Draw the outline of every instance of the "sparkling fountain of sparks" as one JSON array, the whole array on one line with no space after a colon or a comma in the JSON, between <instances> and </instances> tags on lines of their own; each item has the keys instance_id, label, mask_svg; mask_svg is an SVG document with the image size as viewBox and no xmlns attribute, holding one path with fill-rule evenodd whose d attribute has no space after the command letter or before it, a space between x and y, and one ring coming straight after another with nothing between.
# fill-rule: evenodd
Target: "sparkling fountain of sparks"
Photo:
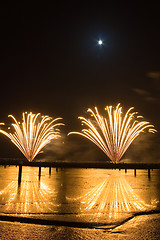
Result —
<instances>
[{"instance_id":1,"label":"sparkling fountain of sparks","mask_svg":"<svg viewBox=\"0 0 160 240\"><path fill-rule=\"evenodd\" d=\"M142 116L138 116L137 113L132 111L134 108L132 107L126 112L124 116L122 114L122 108L119 103L115 109L111 106L106 106L105 110L107 111L107 118L100 115L96 106L94 111L90 108L86 111L88 111L94 119L94 121L87 119L83 117L79 117L83 125L87 127L80 132L71 132L67 135L73 134L77 134L82 136L88 139L97 145L110 159L114 163L118 163L128 148L138 135L146 129L148 129L148 132L152 132L152 133L156 132L153 125L148 122L143 120L139 121L140 118L144 118Z\"/></svg>"},{"instance_id":2,"label":"sparkling fountain of sparks","mask_svg":"<svg viewBox=\"0 0 160 240\"><path fill-rule=\"evenodd\" d=\"M47 116L43 116L42 117L40 113L36 114L31 113L33 112L27 113L26 112L22 114L22 123L18 122L14 116L12 115L7 116L10 117L15 121L12 124L14 131L13 133L0 129L0 133L1 133L8 137L24 155L28 160L29 161L33 161L33 160L36 156L42 149L43 148L54 139L60 137L59 129L57 129L57 126L61 125L65 125L63 124L58 122L58 121L63 118L58 118L52 119L51 117ZM0 125L4 125L3 123Z\"/></svg>"}]
</instances>

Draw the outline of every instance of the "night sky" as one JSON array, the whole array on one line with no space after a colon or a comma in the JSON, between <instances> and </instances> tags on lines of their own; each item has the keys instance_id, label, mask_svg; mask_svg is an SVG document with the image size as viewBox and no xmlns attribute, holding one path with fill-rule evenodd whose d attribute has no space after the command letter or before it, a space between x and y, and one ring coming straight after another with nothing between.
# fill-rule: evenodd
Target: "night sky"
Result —
<instances>
[{"instance_id":1,"label":"night sky","mask_svg":"<svg viewBox=\"0 0 160 240\"><path fill-rule=\"evenodd\" d=\"M73 3L67 1L49 5L33 6L22 4L8 5L1 6L0 15L1 16L0 27L1 34L0 41L0 56L1 62L0 69L1 89L0 100L1 104L0 121L5 122L9 113L20 119L21 119L21 113L25 111L40 112L55 117L63 117L66 130L76 130L81 125L76 118L81 115L85 117L87 108L97 106L101 113L106 105L116 105L120 102L125 110L132 106L149 121L154 124L157 130L160 130L160 26L159 6L156 3L115 4L108 3L105 5L99 2L82 4L80 0ZM102 46L97 45L98 39L102 39L104 43ZM1 141L5 139L1 137ZM2 144L0 150L2 151Z\"/></svg>"}]
</instances>

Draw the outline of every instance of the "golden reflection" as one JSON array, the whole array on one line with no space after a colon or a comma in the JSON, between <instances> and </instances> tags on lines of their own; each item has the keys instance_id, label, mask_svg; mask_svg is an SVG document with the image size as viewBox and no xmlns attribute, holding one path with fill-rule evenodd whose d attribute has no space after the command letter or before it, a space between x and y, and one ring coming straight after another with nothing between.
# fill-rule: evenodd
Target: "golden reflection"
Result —
<instances>
[{"instance_id":1,"label":"golden reflection","mask_svg":"<svg viewBox=\"0 0 160 240\"><path fill-rule=\"evenodd\" d=\"M109 176L102 182L94 187L93 189L81 196L76 198L67 197L68 202L69 201L76 202L80 202L81 204L81 208L80 206L81 213L86 214L84 213L93 214L96 216L104 215L105 214L109 216L109 218L117 218L124 213L135 213L137 212L151 210L155 208L157 203L158 202L154 201L150 204L146 204L134 191L127 181L126 180L124 176L118 173L114 172L113 174Z\"/></svg>"},{"instance_id":2,"label":"golden reflection","mask_svg":"<svg viewBox=\"0 0 160 240\"><path fill-rule=\"evenodd\" d=\"M87 119L83 117L79 117L83 125L87 126L80 132L71 132L67 135L73 134L77 134L82 136L88 139L98 146L110 159L114 163L118 163L128 148L131 144L139 135L142 132L146 129L148 129L148 131L153 133L156 132L153 125L148 122L143 120L139 121L139 118L144 118L141 116L137 116L137 112L132 112L133 108L132 106L123 116L122 110L122 106L121 108L119 103L114 110L112 106L106 106L105 110L107 111L107 118L99 114L97 107L95 107L95 111L88 109L88 111L93 119L94 120Z\"/></svg>"},{"instance_id":3,"label":"golden reflection","mask_svg":"<svg viewBox=\"0 0 160 240\"><path fill-rule=\"evenodd\" d=\"M30 181L29 179L27 180L22 181L20 186L18 186L17 181L12 181L6 188L1 191L0 192L0 200L1 204L0 208L1 212L6 213L19 213L23 214L28 213L47 213L56 212L56 207L60 205L54 203L55 197L56 199L57 194L55 190L51 190L44 182L39 182L38 180L34 181Z\"/></svg>"}]
</instances>

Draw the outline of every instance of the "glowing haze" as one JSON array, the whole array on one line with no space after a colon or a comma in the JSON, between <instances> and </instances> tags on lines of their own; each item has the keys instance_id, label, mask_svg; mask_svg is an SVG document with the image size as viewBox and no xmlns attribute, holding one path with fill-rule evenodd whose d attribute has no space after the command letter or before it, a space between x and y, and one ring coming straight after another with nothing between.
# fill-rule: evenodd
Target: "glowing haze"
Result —
<instances>
[{"instance_id":1,"label":"glowing haze","mask_svg":"<svg viewBox=\"0 0 160 240\"><path fill-rule=\"evenodd\" d=\"M47 116L42 116L40 113L36 114L31 113L33 112L28 113L24 112L26 113L22 113L22 123L18 122L14 116L12 115L7 116L10 117L15 121L11 125L13 128L13 133L0 129L0 133L1 133L8 137L24 155L28 160L28 161L32 161L41 150L44 147L52 140L57 138L60 137L59 129L57 129L57 126L62 125L64 124L57 122L62 118L58 118L52 119L51 117ZM10 130L10 127L7 129Z\"/></svg>"},{"instance_id":2,"label":"glowing haze","mask_svg":"<svg viewBox=\"0 0 160 240\"><path fill-rule=\"evenodd\" d=\"M99 114L97 107L94 108L94 111L90 108L86 111L90 113L93 120L87 119L83 117L79 117L83 125L84 125L88 128L83 128L81 132L71 132L67 135L73 134L77 134L82 136L88 139L97 145L110 159L114 163L118 163L130 145L135 139L138 135L146 129L148 129L148 131L153 133L156 132L153 125L146 121L144 121L142 116L137 116L138 112L133 112L133 107L129 108L129 109L124 115L122 111L122 107L118 104L115 109L111 106L106 106L105 110L107 111L107 118Z\"/></svg>"}]
</instances>

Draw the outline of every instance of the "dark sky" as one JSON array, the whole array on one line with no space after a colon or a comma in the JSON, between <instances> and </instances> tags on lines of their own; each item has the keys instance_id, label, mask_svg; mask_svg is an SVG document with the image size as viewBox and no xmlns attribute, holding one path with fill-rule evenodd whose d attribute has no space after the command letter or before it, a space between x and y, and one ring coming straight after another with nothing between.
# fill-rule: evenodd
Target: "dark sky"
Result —
<instances>
[{"instance_id":1,"label":"dark sky","mask_svg":"<svg viewBox=\"0 0 160 240\"><path fill-rule=\"evenodd\" d=\"M71 129L76 126L77 116L86 114L85 112L88 107L98 106L101 111L107 105L116 105L120 102L126 109L132 106L148 120L152 123L160 130L160 27L159 5L155 3L151 3L115 4L107 3L104 5L100 2L90 4L86 3L82 4L81 1L69 2L54 3L38 6L19 4L1 6L0 14L1 18L0 23L0 29L1 33L0 42L0 56L1 62L0 69L1 89L0 100L1 104L0 121L5 121L9 113L19 118L23 111L31 111L35 113L40 112L54 117L63 116L66 128ZM96 44L100 37L105 43L101 47Z\"/></svg>"}]
</instances>

